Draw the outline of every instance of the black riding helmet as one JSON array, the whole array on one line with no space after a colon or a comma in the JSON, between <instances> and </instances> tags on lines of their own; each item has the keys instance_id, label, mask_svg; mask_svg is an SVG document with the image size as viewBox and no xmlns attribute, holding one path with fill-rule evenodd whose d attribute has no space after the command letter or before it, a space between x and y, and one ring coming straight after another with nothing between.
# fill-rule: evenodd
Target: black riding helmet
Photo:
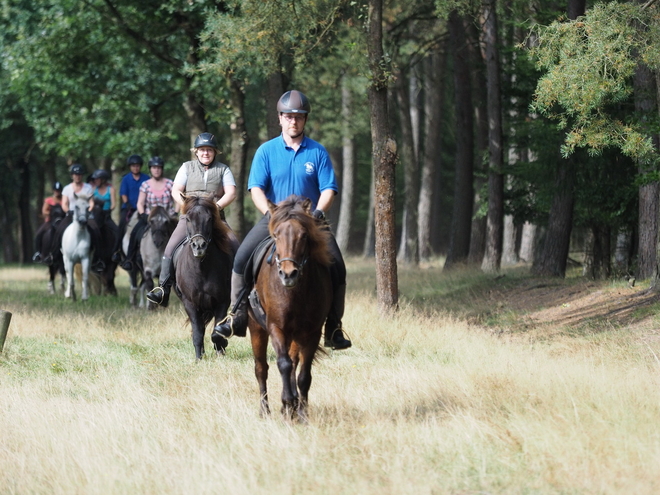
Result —
<instances>
[{"instance_id":1,"label":"black riding helmet","mask_svg":"<svg viewBox=\"0 0 660 495\"><path fill-rule=\"evenodd\" d=\"M72 164L69 170L71 176L75 174L78 175L82 175L86 172L83 166L79 164Z\"/></svg>"},{"instance_id":2,"label":"black riding helmet","mask_svg":"<svg viewBox=\"0 0 660 495\"><path fill-rule=\"evenodd\" d=\"M194 148L198 148L206 146L214 148L217 151L218 148L217 141L214 135L208 132L200 133L195 140L194 144Z\"/></svg>"},{"instance_id":3,"label":"black riding helmet","mask_svg":"<svg viewBox=\"0 0 660 495\"><path fill-rule=\"evenodd\" d=\"M141 156L136 154L132 154L134 155L129 156L127 160L127 166L129 166L133 164L137 164L141 165L143 164L143 160Z\"/></svg>"},{"instance_id":4,"label":"black riding helmet","mask_svg":"<svg viewBox=\"0 0 660 495\"><path fill-rule=\"evenodd\" d=\"M164 161L161 157L157 156L154 156L149 160L148 165L150 167L159 167L163 168L164 166Z\"/></svg>"},{"instance_id":5,"label":"black riding helmet","mask_svg":"<svg viewBox=\"0 0 660 495\"><path fill-rule=\"evenodd\" d=\"M107 171L102 169L98 169L91 175L91 179L97 179L110 180L110 175Z\"/></svg>"},{"instance_id":6,"label":"black riding helmet","mask_svg":"<svg viewBox=\"0 0 660 495\"><path fill-rule=\"evenodd\" d=\"M280 98L277 104L277 111L280 113L292 113L307 114L311 112L311 107L308 99L304 94L296 90L292 90L284 93Z\"/></svg>"},{"instance_id":7,"label":"black riding helmet","mask_svg":"<svg viewBox=\"0 0 660 495\"><path fill-rule=\"evenodd\" d=\"M53 190L61 192L63 189L63 185L59 181L55 181L53 185Z\"/></svg>"}]
</instances>

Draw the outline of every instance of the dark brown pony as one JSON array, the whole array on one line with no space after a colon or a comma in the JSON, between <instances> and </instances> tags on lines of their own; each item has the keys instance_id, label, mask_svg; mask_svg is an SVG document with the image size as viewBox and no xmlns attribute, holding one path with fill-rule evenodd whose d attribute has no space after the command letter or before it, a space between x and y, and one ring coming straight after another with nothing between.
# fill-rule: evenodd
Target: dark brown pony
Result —
<instances>
[{"instance_id":1,"label":"dark brown pony","mask_svg":"<svg viewBox=\"0 0 660 495\"><path fill-rule=\"evenodd\" d=\"M249 325L255 364L255 373L260 388L262 414L268 414L267 378L268 374L267 347L269 335L277 357L277 365L283 382L282 399L282 414L291 419L296 412L300 420L305 421L309 390L312 378L310 369L319 346L323 325L330 309L332 293L329 266L332 259L328 249L329 232L323 228L310 212L311 200L291 196L278 205L269 204L271 215L269 230L275 242L275 249L272 256L267 256L262 260L255 288L266 315L266 329L260 325L251 307L249 313Z\"/></svg>"},{"instance_id":2,"label":"dark brown pony","mask_svg":"<svg viewBox=\"0 0 660 495\"><path fill-rule=\"evenodd\" d=\"M174 256L176 279L175 290L182 302L191 322L192 330L192 338L197 360L204 356L204 337L206 325L214 318L216 324L226 316L230 301L231 273L233 258L229 237L230 229L221 219L219 211L211 195L184 195L185 200L182 210L182 218L186 220L187 232L186 241ZM217 352L223 354L228 342L223 339L213 343Z\"/></svg>"}]
</instances>

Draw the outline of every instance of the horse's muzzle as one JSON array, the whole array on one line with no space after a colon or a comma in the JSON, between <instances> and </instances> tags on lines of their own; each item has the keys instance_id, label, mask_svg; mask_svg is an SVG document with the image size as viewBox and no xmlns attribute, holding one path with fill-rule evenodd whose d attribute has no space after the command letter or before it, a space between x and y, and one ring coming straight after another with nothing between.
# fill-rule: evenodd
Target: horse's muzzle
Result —
<instances>
[{"instance_id":1,"label":"horse's muzzle","mask_svg":"<svg viewBox=\"0 0 660 495\"><path fill-rule=\"evenodd\" d=\"M278 270L278 274L281 281L283 285L287 288L292 288L296 286L300 278L301 271L295 268L288 273L281 269Z\"/></svg>"}]
</instances>

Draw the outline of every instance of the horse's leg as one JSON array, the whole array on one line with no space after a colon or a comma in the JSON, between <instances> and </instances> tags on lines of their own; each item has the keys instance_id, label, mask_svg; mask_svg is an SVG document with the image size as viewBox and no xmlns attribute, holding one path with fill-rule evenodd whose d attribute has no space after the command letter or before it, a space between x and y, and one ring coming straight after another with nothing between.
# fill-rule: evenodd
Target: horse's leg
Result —
<instances>
[{"instance_id":1,"label":"horse's leg","mask_svg":"<svg viewBox=\"0 0 660 495\"><path fill-rule=\"evenodd\" d=\"M52 265L48 267L49 273L49 277L48 288L49 294L54 295L55 293L54 285L54 281L56 276L56 271L57 273L56 267Z\"/></svg>"},{"instance_id":2,"label":"horse's leg","mask_svg":"<svg viewBox=\"0 0 660 495\"><path fill-rule=\"evenodd\" d=\"M138 291L137 282L137 273L134 269L129 271L130 287L130 291L129 302L132 307L135 307L137 304L136 296Z\"/></svg>"},{"instance_id":3,"label":"horse's leg","mask_svg":"<svg viewBox=\"0 0 660 495\"><path fill-rule=\"evenodd\" d=\"M82 276L82 300L85 301L89 299L89 276L90 260L91 254L88 255L81 260Z\"/></svg>"},{"instance_id":4,"label":"horse's leg","mask_svg":"<svg viewBox=\"0 0 660 495\"><path fill-rule=\"evenodd\" d=\"M143 283L141 284L140 297L140 302L141 308L145 301L145 294L153 290L154 286L153 276L152 271L148 270L143 273ZM152 310L157 309L158 305L152 302L147 300L146 303L148 310Z\"/></svg>"},{"instance_id":5,"label":"horse's leg","mask_svg":"<svg viewBox=\"0 0 660 495\"><path fill-rule=\"evenodd\" d=\"M270 411L268 402L267 385L268 371L269 367L267 361L267 356L268 334L262 327L254 323L250 324L250 335L255 364L255 375L259 385L261 413L262 417L270 414Z\"/></svg>"},{"instance_id":6,"label":"horse's leg","mask_svg":"<svg viewBox=\"0 0 660 495\"><path fill-rule=\"evenodd\" d=\"M298 411L299 403L299 397L296 378L299 361L299 348L296 342L292 342L289 348L289 353L288 353L292 363L292 368L290 376L290 380L292 393L294 397L294 410Z\"/></svg>"},{"instance_id":7,"label":"horse's leg","mask_svg":"<svg viewBox=\"0 0 660 495\"><path fill-rule=\"evenodd\" d=\"M67 281L66 282L65 298L70 298L74 301L76 300L75 289L74 285L75 281L73 269L74 269L74 262L67 257L64 257L64 263Z\"/></svg>"},{"instance_id":8,"label":"horse's leg","mask_svg":"<svg viewBox=\"0 0 660 495\"><path fill-rule=\"evenodd\" d=\"M205 326L200 312L191 301L184 300L184 306L189 316L192 328L192 340L196 355L196 360L202 360L204 353L204 340Z\"/></svg>"},{"instance_id":9,"label":"horse's leg","mask_svg":"<svg viewBox=\"0 0 660 495\"><path fill-rule=\"evenodd\" d=\"M300 371L297 380L297 386L299 390L300 397L299 401L298 416L302 422L307 422L308 393L312 382L312 376L311 371L312 365L318 344L318 339L316 344L310 344L299 350L300 366Z\"/></svg>"},{"instance_id":10,"label":"horse's leg","mask_svg":"<svg viewBox=\"0 0 660 495\"><path fill-rule=\"evenodd\" d=\"M293 364L288 352L290 346L281 329L271 324L270 329L270 333L273 347L276 353L277 359L277 364L281 377L283 385L282 396L282 414L287 418L291 419L293 415L295 407L295 396L292 388L290 376L293 370Z\"/></svg>"}]
</instances>

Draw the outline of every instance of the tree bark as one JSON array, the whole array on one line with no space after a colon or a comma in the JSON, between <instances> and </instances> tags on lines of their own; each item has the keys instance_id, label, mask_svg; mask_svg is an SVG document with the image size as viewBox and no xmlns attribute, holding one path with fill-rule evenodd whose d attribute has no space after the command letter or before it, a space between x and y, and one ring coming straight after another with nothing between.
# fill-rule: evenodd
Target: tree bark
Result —
<instances>
[{"instance_id":1,"label":"tree bark","mask_svg":"<svg viewBox=\"0 0 660 495\"><path fill-rule=\"evenodd\" d=\"M658 221L659 207L658 196L660 192L660 186L658 181L640 185L638 202L639 208L638 216L639 231L638 246L637 279L645 279L656 276L657 268L656 248L658 233ZM657 112L657 97L655 79L649 67L640 63L636 69L633 82L635 109L639 114L652 115ZM653 169L640 162L638 168L641 176L649 172ZM656 134L653 141L657 148L658 142Z\"/></svg>"},{"instance_id":2,"label":"tree bark","mask_svg":"<svg viewBox=\"0 0 660 495\"><path fill-rule=\"evenodd\" d=\"M337 226L337 242L339 247L342 252L346 252L348 248L353 215L356 172L355 167L355 155L353 135L350 124L352 121L352 97L350 88L348 84L348 76L344 75L342 78L341 93L342 97L342 109L341 113L343 122L342 131L342 157L343 164L341 196L339 219Z\"/></svg>"},{"instance_id":3,"label":"tree bark","mask_svg":"<svg viewBox=\"0 0 660 495\"><path fill-rule=\"evenodd\" d=\"M485 43L488 98L489 146L488 208L486 239L486 249L481 267L484 272L491 273L499 271L501 263L503 236L504 187L503 172L503 146L499 56L498 49L498 26L496 10L496 0L484 0L484 39Z\"/></svg>"},{"instance_id":4,"label":"tree bark","mask_svg":"<svg viewBox=\"0 0 660 495\"><path fill-rule=\"evenodd\" d=\"M448 270L457 264L465 263L469 254L473 199L473 170L474 152L472 94L470 77L469 56L466 41L464 21L457 11L453 11L450 15L449 22L450 38L454 55L454 80L456 123L456 142L455 175L453 212L448 253L444 267Z\"/></svg>"},{"instance_id":5,"label":"tree bark","mask_svg":"<svg viewBox=\"0 0 660 495\"><path fill-rule=\"evenodd\" d=\"M532 268L532 273L542 276L561 277L565 276L572 226L574 201L575 171L574 155L567 159L559 159L557 166L556 188L551 206L547 229L541 255L535 259Z\"/></svg>"},{"instance_id":6,"label":"tree bark","mask_svg":"<svg viewBox=\"0 0 660 495\"><path fill-rule=\"evenodd\" d=\"M418 238L419 256L421 260L428 260L432 254L431 227L435 185L438 175L437 171L441 168L441 117L444 106L444 79L442 75L445 59L445 51L441 50L428 56L425 65L426 69L424 77L425 110L424 115L425 119L424 156L422 165L420 189L418 208Z\"/></svg>"},{"instance_id":7,"label":"tree bark","mask_svg":"<svg viewBox=\"0 0 660 495\"><path fill-rule=\"evenodd\" d=\"M475 23L470 23L467 30L468 38L468 46L470 57L470 63L474 67L472 71L473 105L475 128L475 136L476 156L474 160L473 187L474 194L473 205L473 212L482 211L482 204L487 201L487 195L483 194L488 174L487 168L484 164L488 155L489 133L488 110L488 95L486 69L485 65L486 55L481 38L481 33ZM469 266L480 266L483 261L485 252L487 219L486 215L477 215L473 213L472 217L469 252L467 261Z\"/></svg>"},{"instance_id":8,"label":"tree bark","mask_svg":"<svg viewBox=\"0 0 660 495\"><path fill-rule=\"evenodd\" d=\"M525 222L522 227L521 239L519 255L519 259L524 262L530 263L534 262L534 257L536 241L537 226L529 222Z\"/></svg>"},{"instance_id":9,"label":"tree bark","mask_svg":"<svg viewBox=\"0 0 660 495\"><path fill-rule=\"evenodd\" d=\"M387 91L389 75L385 71L385 62L382 43L382 0L369 0L367 43L371 81L368 91L369 95L373 162L375 185L374 195L375 199L375 237L377 297L380 309L386 313L396 309L398 305L398 286L396 256L395 223L395 165L397 156L396 143L391 137L388 116Z\"/></svg>"},{"instance_id":10,"label":"tree bark","mask_svg":"<svg viewBox=\"0 0 660 495\"><path fill-rule=\"evenodd\" d=\"M267 77L267 90L265 95L266 117L268 139L271 139L281 134L281 129L279 125L279 121L278 114L276 110L278 101L285 91L284 79L282 72L276 72Z\"/></svg>"},{"instance_id":11,"label":"tree bark","mask_svg":"<svg viewBox=\"0 0 660 495\"><path fill-rule=\"evenodd\" d=\"M230 131L231 137L231 153L229 165L236 182L237 195L235 200L229 208L228 222L240 240L246 233L244 210L244 203L247 169L247 151L249 143L249 138L245 122L245 94L240 82L228 75L227 82L229 89L229 100L231 111Z\"/></svg>"}]
</instances>

